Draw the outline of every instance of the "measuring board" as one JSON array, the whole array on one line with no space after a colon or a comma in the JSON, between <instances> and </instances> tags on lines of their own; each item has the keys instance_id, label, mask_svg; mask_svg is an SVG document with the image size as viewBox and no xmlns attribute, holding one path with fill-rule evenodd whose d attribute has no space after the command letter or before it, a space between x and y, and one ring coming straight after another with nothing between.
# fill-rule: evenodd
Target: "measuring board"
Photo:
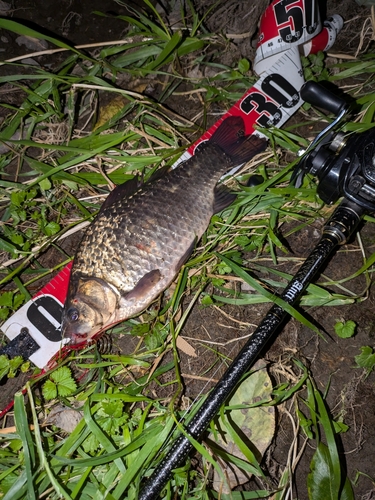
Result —
<instances>
[{"instance_id":1,"label":"measuring board","mask_svg":"<svg viewBox=\"0 0 375 500\"><path fill-rule=\"evenodd\" d=\"M244 94L240 100L207 131L179 158L174 167L192 156L198 144L209 139L224 120L231 116L241 116L244 122L246 135L255 134L265 137L256 127L266 128L273 127L280 127L295 113L302 103L299 92L304 82L300 53L306 55L331 48L343 23L342 18L337 14L321 23L316 0L274 0L262 15L259 31L259 37L254 64L254 70L261 78ZM16 312L0 327L11 342L14 355L17 355L17 347L27 332L34 342L27 356L39 369L51 366L54 356L61 351L64 341L61 337L61 315L68 288L71 263L64 268L27 303Z\"/></svg>"}]
</instances>

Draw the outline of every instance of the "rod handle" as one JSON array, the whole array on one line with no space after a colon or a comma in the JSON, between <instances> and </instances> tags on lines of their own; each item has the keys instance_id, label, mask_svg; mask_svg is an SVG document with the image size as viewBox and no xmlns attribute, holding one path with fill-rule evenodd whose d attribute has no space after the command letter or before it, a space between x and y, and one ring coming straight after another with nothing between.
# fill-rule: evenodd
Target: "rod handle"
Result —
<instances>
[{"instance_id":1,"label":"rod handle","mask_svg":"<svg viewBox=\"0 0 375 500\"><path fill-rule=\"evenodd\" d=\"M300 91L301 98L314 106L319 107L328 111L338 116L348 105L346 101L329 90L322 85L317 82L311 81L307 81L302 87Z\"/></svg>"}]
</instances>

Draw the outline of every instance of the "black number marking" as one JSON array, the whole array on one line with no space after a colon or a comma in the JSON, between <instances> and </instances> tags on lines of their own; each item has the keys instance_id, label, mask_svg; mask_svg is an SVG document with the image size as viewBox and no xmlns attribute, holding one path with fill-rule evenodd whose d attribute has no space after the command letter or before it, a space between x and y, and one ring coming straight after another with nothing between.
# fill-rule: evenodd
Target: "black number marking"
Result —
<instances>
[{"instance_id":1,"label":"black number marking","mask_svg":"<svg viewBox=\"0 0 375 500\"><path fill-rule=\"evenodd\" d=\"M50 341L55 342L59 342L62 340L60 323L63 309L60 303L50 296L40 296L35 299L27 310L27 317L34 327L39 330L40 333ZM43 312L43 308L56 322L55 325Z\"/></svg>"},{"instance_id":2,"label":"black number marking","mask_svg":"<svg viewBox=\"0 0 375 500\"><path fill-rule=\"evenodd\" d=\"M267 128L273 125L276 125L280 120L282 115L278 111L278 107L275 103L271 101L267 101L265 96L258 92L252 92L242 101L240 107L246 114L250 114L254 110L259 116L254 120L258 125Z\"/></svg>"},{"instance_id":3,"label":"black number marking","mask_svg":"<svg viewBox=\"0 0 375 500\"><path fill-rule=\"evenodd\" d=\"M288 81L280 74L276 73L272 73L271 75L266 76L262 82L261 87L264 92L276 102L281 106L287 108L292 108L297 104L299 100L299 96L298 92L292 84Z\"/></svg>"},{"instance_id":4,"label":"black number marking","mask_svg":"<svg viewBox=\"0 0 375 500\"><path fill-rule=\"evenodd\" d=\"M277 25L280 26L284 25L288 23L290 25L279 28L279 33L284 42L291 43L298 41L301 37L303 33L304 21L303 11L299 5L292 5L300 2L297 0L281 0L280 2L274 5L274 11Z\"/></svg>"},{"instance_id":5,"label":"black number marking","mask_svg":"<svg viewBox=\"0 0 375 500\"><path fill-rule=\"evenodd\" d=\"M264 78L261 84L261 91L253 92L246 96L240 105L242 111L247 114L254 112L258 115L255 119L256 124L266 128L277 125L283 117L282 108L292 108L298 104L299 100L299 94L295 87L280 74L276 73L272 73Z\"/></svg>"}]
</instances>

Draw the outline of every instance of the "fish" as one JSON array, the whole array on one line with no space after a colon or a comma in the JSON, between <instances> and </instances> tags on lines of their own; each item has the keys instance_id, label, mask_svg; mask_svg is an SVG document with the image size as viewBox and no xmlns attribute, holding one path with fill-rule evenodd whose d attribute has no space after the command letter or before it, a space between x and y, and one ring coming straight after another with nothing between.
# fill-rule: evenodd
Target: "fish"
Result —
<instances>
[{"instance_id":1,"label":"fish","mask_svg":"<svg viewBox=\"0 0 375 500\"><path fill-rule=\"evenodd\" d=\"M267 140L254 134L246 135L242 117L231 116L223 120L210 139L199 144L191 158L153 180L143 183L137 179L118 185L108 196L97 215L84 233L73 260L67 296L62 313L62 337L72 344L81 344L113 325L140 314L150 306L173 281L206 230L214 213L221 211L234 201L235 195L218 183L221 177L232 168L247 161L266 148Z\"/></svg>"}]
</instances>

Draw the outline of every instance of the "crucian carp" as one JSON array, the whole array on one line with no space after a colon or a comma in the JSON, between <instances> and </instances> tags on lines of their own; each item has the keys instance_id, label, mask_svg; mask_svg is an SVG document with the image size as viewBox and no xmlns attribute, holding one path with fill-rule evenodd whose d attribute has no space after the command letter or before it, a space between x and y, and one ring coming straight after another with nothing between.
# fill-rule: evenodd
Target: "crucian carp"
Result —
<instances>
[{"instance_id":1,"label":"crucian carp","mask_svg":"<svg viewBox=\"0 0 375 500\"><path fill-rule=\"evenodd\" d=\"M256 135L245 136L242 117L231 116L224 120L209 141L200 144L194 155L188 160L159 178L141 185L136 181L130 181L116 187L107 198L97 215L84 234L74 258L67 297L63 312L62 333L64 338L69 338L72 344L82 343L110 326L141 313L169 286L191 254L196 243L207 229L212 215L228 206L236 197L218 184L219 179L232 168L245 162L265 149L268 141Z\"/></svg>"}]
</instances>

